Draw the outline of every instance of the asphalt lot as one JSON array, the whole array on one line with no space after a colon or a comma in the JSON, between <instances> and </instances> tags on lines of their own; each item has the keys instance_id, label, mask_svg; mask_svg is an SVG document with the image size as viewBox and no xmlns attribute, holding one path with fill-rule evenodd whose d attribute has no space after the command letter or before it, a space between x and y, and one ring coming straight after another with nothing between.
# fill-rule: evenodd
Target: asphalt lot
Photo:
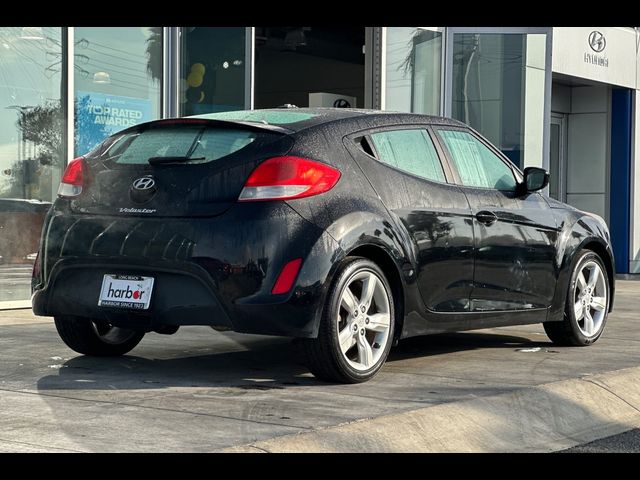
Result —
<instances>
[{"instance_id":1,"label":"asphalt lot","mask_svg":"<svg viewBox=\"0 0 640 480\"><path fill-rule=\"evenodd\" d=\"M50 318L33 317L28 310L0 311L0 451L102 451L205 452L265 439L443 403L510 392L527 387L640 365L640 321L637 310L640 281L617 281L616 308L601 339L589 348L554 347L548 340L541 325L514 327L416 338L403 341L394 349L386 366L373 381L358 385L334 385L317 381L305 368L299 346L289 339L216 332L206 327L185 327L173 336L150 334L127 357L99 359L78 356L59 340Z\"/></svg>"},{"instance_id":2,"label":"asphalt lot","mask_svg":"<svg viewBox=\"0 0 640 480\"><path fill-rule=\"evenodd\" d=\"M640 453L640 429L636 429L617 435L612 436L565 450L561 453Z\"/></svg>"}]
</instances>

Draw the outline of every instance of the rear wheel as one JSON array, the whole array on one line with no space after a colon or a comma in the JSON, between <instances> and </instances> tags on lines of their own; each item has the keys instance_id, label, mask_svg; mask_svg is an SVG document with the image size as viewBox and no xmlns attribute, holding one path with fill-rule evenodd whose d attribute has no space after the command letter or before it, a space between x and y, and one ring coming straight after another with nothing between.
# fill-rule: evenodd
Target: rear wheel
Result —
<instances>
[{"instance_id":1,"label":"rear wheel","mask_svg":"<svg viewBox=\"0 0 640 480\"><path fill-rule=\"evenodd\" d=\"M54 319L57 331L62 339L68 347L81 354L97 356L116 356L126 354L136 346L144 336L144 332L117 327L107 323L86 318L67 316L56 316Z\"/></svg>"},{"instance_id":2,"label":"rear wheel","mask_svg":"<svg viewBox=\"0 0 640 480\"><path fill-rule=\"evenodd\" d=\"M544 328L549 338L555 343L559 345L585 346L594 343L601 335L605 326L609 309L610 291L606 268L598 255L591 250L583 250L579 255L570 282L565 305L564 319L560 322L544 322Z\"/></svg>"},{"instance_id":3,"label":"rear wheel","mask_svg":"<svg viewBox=\"0 0 640 480\"><path fill-rule=\"evenodd\" d=\"M324 380L347 383L358 383L371 379L380 369L386 360L393 340L394 328L394 305L390 286L382 270L370 260L357 257L348 257L340 268L328 293L317 338L304 340L310 369L316 377Z\"/></svg>"}]
</instances>

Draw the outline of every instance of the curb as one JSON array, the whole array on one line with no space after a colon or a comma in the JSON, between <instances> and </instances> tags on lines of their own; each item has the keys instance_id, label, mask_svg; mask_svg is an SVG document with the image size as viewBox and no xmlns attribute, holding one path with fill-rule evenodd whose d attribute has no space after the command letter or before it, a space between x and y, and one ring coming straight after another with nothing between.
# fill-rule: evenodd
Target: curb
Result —
<instances>
[{"instance_id":1,"label":"curb","mask_svg":"<svg viewBox=\"0 0 640 480\"><path fill-rule=\"evenodd\" d=\"M510 393L436 405L416 410L348 423L309 432L284 436L219 450L226 453L279 452L467 452L547 452L560 450L640 427L640 366L601 374L525 388Z\"/></svg>"}]
</instances>

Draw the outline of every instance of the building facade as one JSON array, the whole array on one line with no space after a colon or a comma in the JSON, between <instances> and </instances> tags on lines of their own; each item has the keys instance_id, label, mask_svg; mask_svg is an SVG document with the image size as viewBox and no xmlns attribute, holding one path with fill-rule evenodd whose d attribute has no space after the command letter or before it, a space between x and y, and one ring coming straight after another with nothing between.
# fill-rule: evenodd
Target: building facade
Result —
<instances>
[{"instance_id":1,"label":"building facade","mask_svg":"<svg viewBox=\"0 0 640 480\"><path fill-rule=\"evenodd\" d=\"M39 240L42 218L56 194L57 186L67 162L91 149L105 137L131 125L154 119L228 110L274 107L289 103L300 106L348 106L452 116L479 130L519 166L542 166L552 172L548 195L604 217L611 229L618 273L640 273L640 199L640 168L636 168L636 153L640 145L638 91L640 84L639 31L630 27L505 28L467 27L0 27L0 309L28 305L30 274Z\"/></svg>"}]
</instances>

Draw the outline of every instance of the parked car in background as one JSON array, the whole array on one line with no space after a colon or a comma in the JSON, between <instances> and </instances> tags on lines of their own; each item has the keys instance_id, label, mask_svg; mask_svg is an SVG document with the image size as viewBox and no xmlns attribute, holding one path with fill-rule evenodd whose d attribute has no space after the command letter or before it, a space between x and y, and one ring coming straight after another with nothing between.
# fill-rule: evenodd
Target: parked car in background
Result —
<instances>
[{"instance_id":1,"label":"parked car in background","mask_svg":"<svg viewBox=\"0 0 640 480\"><path fill-rule=\"evenodd\" d=\"M45 221L45 233L33 277L33 307L35 314L53 316L60 336L75 351L89 355L121 355L133 349L147 332L173 333L182 325L204 325L241 332L302 337L311 371L321 379L342 382L362 382L379 372L396 340L409 336L519 324L542 323L552 342L564 345L588 345L600 338L613 303L614 279L612 250L607 226L601 218L542 195L549 176L542 168L519 169L477 132L456 120L430 116L350 109L288 109L230 112L150 122L130 128L108 138L92 152L68 164L57 198Z\"/></svg>"},{"instance_id":2,"label":"parked car in background","mask_svg":"<svg viewBox=\"0 0 640 480\"><path fill-rule=\"evenodd\" d=\"M8 198L0 198L0 254L4 259L4 263L26 263L34 261L26 257L38 251L42 227L45 216L52 203L36 200Z\"/></svg>"}]
</instances>

